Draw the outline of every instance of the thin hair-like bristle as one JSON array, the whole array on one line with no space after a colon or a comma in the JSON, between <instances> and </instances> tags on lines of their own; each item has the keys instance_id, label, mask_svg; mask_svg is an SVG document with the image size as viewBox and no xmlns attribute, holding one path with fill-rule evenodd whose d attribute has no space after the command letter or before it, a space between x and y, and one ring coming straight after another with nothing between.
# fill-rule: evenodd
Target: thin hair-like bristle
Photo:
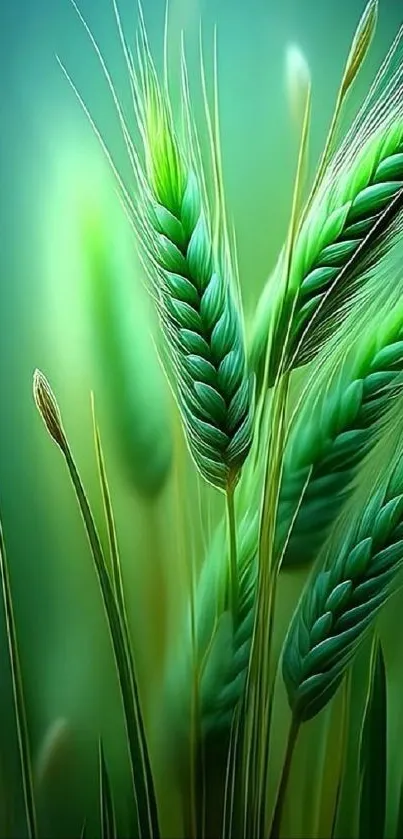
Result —
<instances>
[{"instance_id":1,"label":"thin hair-like bristle","mask_svg":"<svg viewBox=\"0 0 403 839\"><path fill-rule=\"evenodd\" d=\"M133 168L134 173L137 173L139 169L138 164L138 160L135 148L133 143L131 137L123 111L122 107L120 103L109 71L102 53L92 32L76 3L75 0L70 0L81 23L84 28L98 59L109 88L118 117L122 131L129 159ZM120 20L118 15L117 20Z\"/></svg>"}]
</instances>

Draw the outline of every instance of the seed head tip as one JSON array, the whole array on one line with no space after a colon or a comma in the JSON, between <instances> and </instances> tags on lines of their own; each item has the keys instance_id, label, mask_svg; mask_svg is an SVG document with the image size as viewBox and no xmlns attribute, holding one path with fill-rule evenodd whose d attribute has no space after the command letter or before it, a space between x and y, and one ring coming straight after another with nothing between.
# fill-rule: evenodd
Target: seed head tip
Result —
<instances>
[{"instance_id":1,"label":"seed head tip","mask_svg":"<svg viewBox=\"0 0 403 839\"><path fill-rule=\"evenodd\" d=\"M305 112L306 104L307 99L311 85L311 75L308 61L298 45L291 43L287 46L286 53L286 76L287 94L292 115L298 126L302 123Z\"/></svg>"},{"instance_id":2,"label":"seed head tip","mask_svg":"<svg viewBox=\"0 0 403 839\"><path fill-rule=\"evenodd\" d=\"M33 392L35 403L40 414L50 435L57 444L64 450L66 441L63 429L60 411L55 397L47 379L41 371L36 368L33 378Z\"/></svg>"}]
</instances>

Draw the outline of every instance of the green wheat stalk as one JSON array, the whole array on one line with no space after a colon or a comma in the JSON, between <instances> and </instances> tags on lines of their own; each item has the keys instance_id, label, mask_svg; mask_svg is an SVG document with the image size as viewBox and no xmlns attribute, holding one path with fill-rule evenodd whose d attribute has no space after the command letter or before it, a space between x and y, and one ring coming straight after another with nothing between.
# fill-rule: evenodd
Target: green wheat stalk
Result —
<instances>
[{"instance_id":1,"label":"green wheat stalk","mask_svg":"<svg viewBox=\"0 0 403 839\"><path fill-rule=\"evenodd\" d=\"M308 394L294 426L285 450L278 516L277 541L278 549L286 545L282 563L284 568L313 560L351 490L352 482L360 465L379 437L393 402L393 394L399 391L403 369L403 306L400 301L388 314L379 316L379 322L371 325L353 346L341 368L335 372L329 387L318 395L314 392Z\"/></svg>"},{"instance_id":2,"label":"green wheat stalk","mask_svg":"<svg viewBox=\"0 0 403 839\"><path fill-rule=\"evenodd\" d=\"M157 804L149 754L146 739L138 686L125 611L121 610L119 600L115 594L114 581L102 547L89 503L64 430L59 406L48 382L41 372L37 370L34 375L34 394L35 404L49 434L61 452L65 460L86 530L107 620L117 673L126 729L129 761L133 786L133 795L140 837L147 839L157 839L160 835Z\"/></svg>"},{"instance_id":3,"label":"green wheat stalk","mask_svg":"<svg viewBox=\"0 0 403 839\"><path fill-rule=\"evenodd\" d=\"M143 145L141 159L119 114L138 189L135 203L126 201L135 227L166 342L168 368L194 462L204 479L227 494L228 543L223 545L222 531L209 561L204 565L196 595L196 672L202 731L205 736L229 725L245 689L256 619L268 613L270 630L275 600L275 580L282 556L290 565L319 509L321 514L317 550L346 497L359 465L377 438L388 409L401 366L400 325L395 310L385 329L379 325L375 341L364 344L362 355L349 361L323 398L314 406L324 435L318 440L304 408L305 426L297 425L284 452L276 431L284 428L290 370L310 361L344 316L353 297L367 288L369 277L396 240L400 230L403 199L403 121L395 95L390 97L390 107L371 109L350 152L346 142L331 160L339 110L367 51L375 25L377 2L371 0L347 66L329 135L312 191L300 220L294 206L288 248L279 263L279 280L252 340L250 358L260 382L273 387L286 372L274 394L275 416L269 441L258 435L257 455L265 464L262 516L258 500L249 516L243 515L238 491L236 519L233 493L252 444L253 418L253 388L244 349L241 311L236 293L237 278L225 221L217 144L212 143L216 213L211 212L190 107L185 64L183 60L182 98L185 132L181 137L174 122L167 84L160 85L149 51L141 14L137 70L118 26L129 70L136 117ZM283 667L293 719L288 750L273 825L273 835L277 837L286 782L299 725L322 707L335 690L368 625L390 593L403 551L399 530L403 504L392 477L382 495L376 492L352 541L315 579L304 595L285 642ZM194 603L185 632L185 653L170 671L171 688L178 693L194 671L194 648L188 654ZM270 664L270 633L262 626L259 666L266 673ZM190 721L182 706L189 692L186 688L177 705L182 724ZM328 492L329 510L324 510L320 493ZM327 652L331 665L323 663Z\"/></svg>"},{"instance_id":4,"label":"green wheat stalk","mask_svg":"<svg viewBox=\"0 0 403 839\"><path fill-rule=\"evenodd\" d=\"M398 575L403 563L403 456L400 455L391 475L373 494L367 504L359 521L351 526L344 545L336 556L329 556L324 567L309 580L289 629L284 645L282 659L282 670L292 716L289 742L273 822L272 837L278 836L285 791L293 752L300 725L318 714L334 695L359 647L382 607L398 587Z\"/></svg>"},{"instance_id":5,"label":"green wheat stalk","mask_svg":"<svg viewBox=\"0 0 403 839\"><path fill-rule=\"evenodd\" d=\"M403 121L398 107L391 96L390 110L380 123L375 105L361 131L363 146L359 148L356 140L354 156L345 143L331 162L299 229L286 286L284 277L278 281L281 270L281 259L272 281L264 291L251 340L250 359L261 385L268 338L270 334L271 352L268 383L273 384L283 353L285 369L306 364L315 354L347 311L349 301L359 292L364 290L372 269L391 249L400 231L403 200ZM286 333L287 345L283 346Z\"/></svg>"},{"instance_id":6,"label":"green wheat stalk","mask_svg":"<svg viewBox=\"0 0 403 839\"><path fill-rule=\"evenodd\" d=\"M287 374L276 390L269 414L268 442L265 458L266 463L258 544L257 602L252 642L252 650L246 713L248 732L245 739L245 752L257 755L252 763L248 757L245 775L245 815L249 808L248 795L252 794L253 800L250 817L245 819L245 829L257 833L265 832L268 749L272 710L274 684L271 675L271 655L278 573L280 565L276 548L276 527L283 466L284 439L287 435L286 420L290 380ZM307 155L310 120L310 82L305 66L298 76L305 81L299 89L304 96L304 115L289 234L285 251L280 256L273 278L275 286L274 325L278 316L280 330L267 330L264 325L265 304L267 296L265 292L257 313L257 337L263 311L263 333L260 331L262 354L257 372L260 379L258 386L262 393L258 434L257 458L265 432L263 428L267 386L275 384L284 372L288 373L294 365L297 353L293 353L290 364L288 356L292 347L293 330L298 319L298 294L287 312L287 299L292 289L293 270L298 243L298 234L325 172L335 136L339 117L348 92L354 83L368 51L376 25L377 13L377 1L370 0L360 21L348 56L329 133L309 199L300 215L301 190L307 168ZM329 288L310 319L310 324L320 312L332 288Z\"/></svg>"},{"instance_id":7,"label":"green wheat stalk","mask_svg":"<svg viewBox=\"0 0 403 839\"><path fill-rule=\"evenodd\" d=\"M161 87L149 52L144 28L141 29L142 43L138 53L140 79L131 68L135 106L144 144L144 166L136 156L136 170L139 187L139 209L138 230L140 242L169 354L169 366L173 373L174 387L191 454L200 472L207 481L226 492L232 608L237 609L238 592L234 490L252 442L253 416L253 384L247 368L241 315L234 292L235 281L225 225L212 224L207 201L203 175L194 140L192 145L191 117L187 105L186 77L183 83L183 96L188 125L187 140L181 143L174 128L170 102L166 90Z\"/></svg>"},{"instance_id":8,"label":"green wheat stalk","mask_svg":"<svg viewBox=\"0 0 403 839\"><path fill-rule=\"evenodd\" d=\"M351 493L360 465L379 439L402 383L403 363L403 306L399 302L386 317L381 317L377 327L368 328L335 373L330 386L323 394L309 396L294 427L285 451L276 532L277 554L284 552L283 567L292 567L312 560ZM240 486L237 532L239 591L239 609L231 618L224 610L221 616L217 615L217 603L227 603L228 567L224 525L218 527L204 562L196 592L197 660L204 662L199 685L202 731L205 736L229 730L234 712L244 692L250 655L256 600L258 535L259 531L259 481L262 476L257 473L254 481L248 475L245 487ZM170 661L175 681L179 679L177 665ZM182 671L182 680L188 678L189 660ZM180 680L174 689L176 695L185 687ZM214 651L216 666L209 666L209 656ZM183 644L183 631L177 644ZM175 647L176 662L180 658ZM185 718L180 712L181 725Z\"/></svg>"}]
</instances>

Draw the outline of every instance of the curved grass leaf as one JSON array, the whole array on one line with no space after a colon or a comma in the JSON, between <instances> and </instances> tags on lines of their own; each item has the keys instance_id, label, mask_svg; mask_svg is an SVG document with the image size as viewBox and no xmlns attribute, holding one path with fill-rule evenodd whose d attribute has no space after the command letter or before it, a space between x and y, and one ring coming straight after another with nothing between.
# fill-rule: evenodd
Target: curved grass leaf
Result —
<instances>
[{"instance_id":1,"label":"curved grass leaf","mask_svg":"<svg viewBox=\"0 0 403 839\"><path fill-rule=\"evenodd\" d=\"M100 739L99 744L99 779L100 801L101 833L101 839L117 839L115 813L111 785L106 763L102 742Z\"/></svg>"},{"instance_id":2,"label":"curved grass leaf","mask_svg":"<svg viewBox=\"0 0 403 839\"><path fill-rule=\"evenodd\" d=\"M46 379L40 372L36 371L34 377L34 397L39 412L49 433L57 444L64 456L75 492L87 534L107 620L117 671L126 727L127 741L134 795L137 811L138 826L141 839L157 839L160 835L156 798L141 709L140 700L127 623L119 608L114 592L113 586L90 506L66 436L63 427L59 408L54 395Z\"/></svg>"},{"instance_id":3,"label":"curved grass leaf","mask_svg":"<svg viewBox=\"0 0 403 839\"><path fill-rule=\"evenodd\" d=\"M359 832L359 839L367 839L372 836L383 839L385 830L387 778L387 692L385 664L381 645L378 639L374 639L371 658L368 693L360 747L361 792L360 803Z\"/></svg>"},{"instance_id":4,"label":"curved grass leaf","mask_svg":"<svg viewBox=\"0 0 403 839\"><path fill-rule=\"evenodd\" d=\"M332 821L331 834L331 839L336 839L336 833L342 797L342 792L345 774L350 723L351 686L351 672L350 670L344 683L343 698L343 720L341 736L341 761L340 770L337 783L337 787Z\"/></svg>"},{"instance_id":5,"label":"curved grass leaf","mask_svg":"<svg viewBox=\"0 0 403 839\"><path fill-rule=\"evenodd\" d=\"M23 685L19 657L17 637L7 559L2 527L0 521L0 575L5 616L8 648L12 682L12 687L20 763L23 793L27 828L30 839L34 839L38 836L36 810L29 738L25 707Z\"/></svg>"},{"instance_id":6,"label":"curved grass leaf","mask_svg":"<svg viewBox=\"0 0 403 839\"><path fill-rule=\"evenodd\" d=\"M108 482L106 472L105 463L101 441L99 428L96 419L94 399L92 397L92 409L95 445L101 489L104 507L106 523L108 532L109 546L111 562L111 571L115 595L121 614L125 614L124 592L120 558L114 516Z\"/></svg>"}]
</instances>

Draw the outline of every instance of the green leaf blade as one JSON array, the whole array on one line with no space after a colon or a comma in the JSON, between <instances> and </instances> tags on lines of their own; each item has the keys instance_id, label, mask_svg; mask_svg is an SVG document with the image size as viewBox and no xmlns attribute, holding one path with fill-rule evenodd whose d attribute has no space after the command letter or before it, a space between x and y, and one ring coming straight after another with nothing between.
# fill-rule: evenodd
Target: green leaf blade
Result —
<instances>
[{"instance_id":1,"label":"green leaf blade","mask_svg":"<svg viewBox=\"0 0 403 839\"><path fill-rule=\"evenodd\" d=\"M360 748L361 790L359 825L359 839L366 839L370 836L375 836L383 839L385 831L387 779L387 688L385 663L381 645L379 641L375 641L373 649L369 688Z\"/></svg>"},{"instance_id":2,"label":"green leaf blade","mask_svg":"<svg viewBox=\"0 0 403 839\"><path fill-rule=\"evenodd\" d=\"M115 812L111 785L103 748L101 739L99 742L99 781L100 803L101 831L101 835L102 839L117 839Z\"/></svg>"}]
</instances>

